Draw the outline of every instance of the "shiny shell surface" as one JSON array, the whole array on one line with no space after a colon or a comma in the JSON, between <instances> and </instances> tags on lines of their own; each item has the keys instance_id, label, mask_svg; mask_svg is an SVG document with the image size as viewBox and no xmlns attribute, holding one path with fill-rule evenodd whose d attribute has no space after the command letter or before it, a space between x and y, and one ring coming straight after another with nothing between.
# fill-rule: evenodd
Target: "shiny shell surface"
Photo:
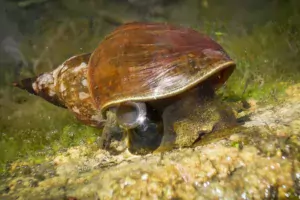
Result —
<instances>
[{"instance_id":1,"label":"shiny shell surface","mask_svg":"<svg viewBox=\"0 0 300 200\"><path fill-rule=\"evenodd\" d=\"M162 23L141 23L137 22L123 25L116 29L105 38L99 45L93 53L90 59L88 67L88 76L89 88L96 107L102 110L126 101L149 101L157 99L161 99L179 94L222 71L226 71L225 76L217 82L223 84L231 74L235 66L233 62L220 45L210 38L192 29L183 27L170 25Z\"/></svg>"}]
</instances>

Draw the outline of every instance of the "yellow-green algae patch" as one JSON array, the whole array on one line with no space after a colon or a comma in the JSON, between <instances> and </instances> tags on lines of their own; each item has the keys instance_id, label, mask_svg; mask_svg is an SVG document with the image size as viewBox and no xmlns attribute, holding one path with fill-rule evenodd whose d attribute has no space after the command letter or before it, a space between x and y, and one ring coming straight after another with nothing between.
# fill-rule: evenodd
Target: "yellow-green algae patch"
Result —
<instances>
[{"instance_id":1,"label":"yellow-green algae patch","mask_svg":"<svg viewBox=\"0 0 300 200\"><path fill-rule=\"evenodd\" d=\"M80 144L90 144L94 142L98 136L100 130L82 125L75 121L67 111L63 109L55 107L40 99L36 99L31 95L21 92L15 92L19 95L15 97L11 100L7 95L0 99L0 116L1 120L0 127L1 132L0 139L0 171L5 172L5 166L10 162L16 159L21 159L25 158L29 159L33 162L38 163L43 161L45 155L52 154L64 148ZM24 102L15 102L20 99ZM5 90L1 90L4 94Z\"/></svg>"}]
</instances>

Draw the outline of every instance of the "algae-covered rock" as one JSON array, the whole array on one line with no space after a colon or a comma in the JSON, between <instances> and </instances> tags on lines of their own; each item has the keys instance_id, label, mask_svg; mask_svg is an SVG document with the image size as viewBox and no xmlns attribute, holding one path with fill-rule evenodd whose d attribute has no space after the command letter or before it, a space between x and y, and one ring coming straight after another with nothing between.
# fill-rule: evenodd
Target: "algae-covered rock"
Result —
<instances>
[{"instance_id":1,"label":"algae-covered rock","mask_svg":"<svg viewBox=\"0 0 300 200\"><path fill-rule=\"evenodd\" d=\"M231 129L225 133L220 132L214 134L226 136L213 141L200 143L196 147L177 149L167 152L139 156L133 155L126 151L116 155L112 155L106 150L95 150L94 145L73 147L64 152L48 157L46 162L37 166L24 162L10 164L10 175L14 174L14 176L3 177L0 197L6 199L14 199L18 197L23 199L165 199L299 199L299 176L300 172L299 151L300 147L299 138L299 102L286 95L283 102L262 107L259 107L249 114L249 119L241 126ZM51 175L47 174L40 178L44 174L39 172L42 167L52 171ZM21 167L23 173L17 173Z\"/></svg>"}]
</instances>

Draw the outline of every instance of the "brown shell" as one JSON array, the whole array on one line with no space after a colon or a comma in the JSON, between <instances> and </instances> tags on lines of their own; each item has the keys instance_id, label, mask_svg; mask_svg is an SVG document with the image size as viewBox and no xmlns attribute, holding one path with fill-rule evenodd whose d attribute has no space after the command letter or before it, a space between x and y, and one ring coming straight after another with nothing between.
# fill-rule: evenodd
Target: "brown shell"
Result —
<instances>
[{"instance_id":1,"label":"brown shell","mask_svg":"<svg viewBox=\"0 0 300 200\"><path fill-rule=\"evenodd\" d=\"M103 119L101 114L99 110L94 107L92 98L89 94L87 78L87 67L89 59L91 54L87 53L85 54L77 55L72 57L67 60L58 68L52 72L55 80L55 92L62 103L69 109L74 113L77 119L89 125L99 127L103 126Z\"/></svg>"},{"instance_id":2,"label":"brown shell","mask_svg":"<svg viewBox=\"0 0 300 200\"><path fill-rule=\"evenodd\" d=\"M225 52L222 47L210 38L192 29L170 25L162 23L140 23L136 22L123 25L116 29L104 39L93 53L90 59L88 69L88 78L90 91L95 103L96 107L102 110L114 105L127 101L149 101L173 96L195 86L205 80L219 73L219 79L215 79L216 85L223 84L230 75L235 67L235 64Z\"/></svg>"}]
</instances>

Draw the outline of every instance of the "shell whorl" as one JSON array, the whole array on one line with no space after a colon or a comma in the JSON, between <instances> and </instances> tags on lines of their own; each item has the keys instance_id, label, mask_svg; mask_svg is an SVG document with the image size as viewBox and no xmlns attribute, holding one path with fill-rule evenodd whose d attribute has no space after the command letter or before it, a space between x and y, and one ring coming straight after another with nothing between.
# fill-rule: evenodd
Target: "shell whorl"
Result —
<instances>
[{"instance_id":1,"label":"shell whorl","mask_svg":"<svg viewBox=\"0 0 300 200\"><path fill-rule=\"evenodd\" d=\"M54 70L52 72L44 73L35 78L25 79L19 83L14 85L29 92L41 97L51 103L58 106L64 107L68 109L75 115L77 119L83 122L88 125L95 126L102 126L104 121L101 114L94 106L88 89L87 74L87 67L90 56L89 52L88 54L83 54L71 57Z\"/></svg>"}]
</instances>

